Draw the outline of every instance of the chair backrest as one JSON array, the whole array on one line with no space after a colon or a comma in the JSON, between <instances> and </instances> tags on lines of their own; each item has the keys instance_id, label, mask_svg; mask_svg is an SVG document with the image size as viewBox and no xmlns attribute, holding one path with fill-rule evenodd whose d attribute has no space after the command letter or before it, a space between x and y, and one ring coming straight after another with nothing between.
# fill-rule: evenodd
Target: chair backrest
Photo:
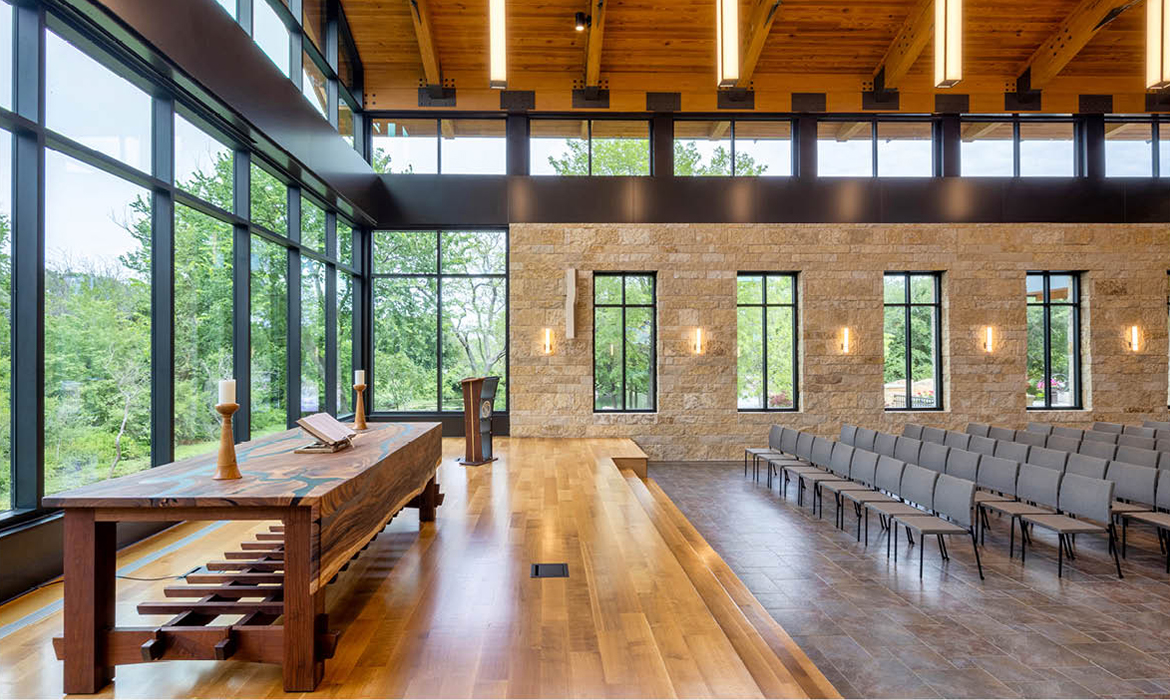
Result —
<instances>
[{"instance_id":1,"label":"chair backrest","mask_svg":"<svg viewBox=\"0 0 1170 700\"><path fill-rule=\"evenodd\" d=\"M967 450L972 436L966 433L947 430L944 444L952 449Z\"/></svg>"},{"instance_id":2,"label":"chair backrest","mask_svg":"<svg viewBox=\"0 0 1170 700\"><path fill-rule=\"evenodd\" d=\"M967 424L966 431L968 434L982 437L988 437L990 426L986 424L972 423Z\"/></svg>"},{"instance_id":3,"label":"chair backrest","mask_svg":"<svg viewBox=\"0 0 1170 700\"><path fill-rule=\"evenodd\" d=\"M1156 430L1170 430L1170 422L1150 420L1143 421L1143 426L1153 428Z\"/></svg>"},{"instance_id":4,"label":"chair backrest","mask_svg":"<svg viewBox=\"0 0 1170 700\"><path fill-rule=\"evenodd\" d=\"M1154 428L1125 425L1122 430L1122 435L1131 435L1137 437L1152 438L1156 438L1156 432Z\"/></svg>"},{"instance_id":5,"label":"chair backrest","mask_svg":"<svg viewBox=\"0 0 1170 700\"><path fill-rule=\"evenodd\" d=\"M881 455L893 457L896 449L897 438L891 434L879 432L875 440L874 451Z\"/></svg>"},{"instance_id":6,"label":"chair backrest","mask_svg":"<svg viewBox=\"0 0 1170 700\"><path fill-rule=\"evenodd\" d=\"M1029 422L1025 432L1034 432L1039 434L1048 435L1052 433L1052 426L1049 424L1034 422Z\"/></svg>"},{"instance_id":7,"label":"chair backrest","mask_svg":"<svg viewBox=\"0 0 1170 700\"><path fill-rule=\"evenodd\" d=\"M1011 496L1015 496L1017 491L1017 479L1021 466L1018 462L1003 459L990 456L982 456L979 462L977 478L977 483L980 487L1005 494Z\"/></svg>"},{"instance_id":8,"label":"chair backrest","mask_svg":"<svg viewBox=\"0 0 1170 700\"><path fill-rule=\"evenodd\" d=\"M1032 447L1028 453L1027 463L1046 468L1053 469L1059 471L1064 471L1069 454L1068 452L1040 447Z\"/></svg>"},{"instance_id":9,"label":"chair backrest","mask_svg":"<svg viewBox=\"0 0 1170 700\"><path fill-rule=\"evenodd\" d=\"M923 429L922 425L914 423L908 423L904 425L902 435L904 436L916 439L921 439Z\"/></svg>"},{"instance_id":10,"label":"chair backrest","mask_svg":"<svg viewBox=\"0 0 1170 700\"><path fill-rule=\"evenodd\" d=\"M920 452L923 444L920 440L904 437L898 437L896 441L894 457L909 464L918 464Z\"/></svg>"},{"instance_id":11,"label":"chair backrest","mask_svg":"<svg viewBox=\"0 0 1170 700\"><path fill-rule=\"evenodd\" d=\"M1147 467L1157 468L1159 460L1159 453L1155 451L1141 448L1124 446L1118 446L1114 455L1113 460L1130 464Z\"/></svg>"},{"instance_id":12,"label":"chair backrest","mask_svg":"<svg viewBox=\"0 0 1170 700\"><path fill-rule=\"evenodd\" d=\"M796 456L805 460L811 461L813 445L816 437L811 433L803 431L799 434L796 451Z\"/></svg>"},{"instance_id":13,"label":"chair backrest","mask_svg":"<svg viewBox=\"0 0 1170 700\"><path fill-rule=\"evenodd\" d=\"M1115 444L1120 433L1111 433L1092 430L1084 431L1083 441L1095 441L1113 444Z\"/></svg>"},{"instance_id":14,"label":"chair backrest","mask_svg":"<svg viewBox=\"0 0 1170 700\"><path fill-rule=\"evenodd\" d=\"M781 437L781 451L786 454L795 456L797 451L798 442L800 434L799 431L787 427L783 427Z\"/></svg>"},{"instance_id":15,"label":"chair backrest","mask_svg":"<svg viewBox=\"0 0 1170 700\"><path fill-rule=\"evenodd\" d=\"M904 500L930 510L933 506L934 489L939 473L916 465L906 465L901 476L901 483L898 495Z\"/></svg>"},{"instance_id":16,"label":"chair backrest","mask_svg":"<svg viewBox=\"0 0 1170 700\"><path fill-rule=\"evenodd\" d=\"M970 528L972 524L972 515L976 485L973 481L967 480L944 474L939 476L935 484L933 508L938 514L947 518L956 524Z\"/></svg>"},{"instance_id":17,"label":"chair backrest","mask_svg":"<svg viewBox=\"0 0 1170 700\"><path fill-rule=\"evenodd\" d=\"M883 455L879 457L874 484L878 489L893 494L897 494L900 488L902 474L906 465L903 461Z\"/></svg>"},{"instance_id":18,"label":"chair backrest","mask_svg":"<svg viewBox=\"0 0 1170 700\"><path fill-rule=\"evenodd\" d=\"M948 454L952 450L944 445L932 442L924 442L922 446L917 464L928 469L941 473L945 472Z\"/></svg>"},{"instance_id":19,"label":"chair backrest","mask_svg":"<svg viewBox=\"0 0 1170 700\"><path fill-rule=\"evenodd\" d=\"M989 430L988 437L994 439L1004 441L1014 441L1016 432L1015 430L997 426L991 426Z\"/></svg>"},{"instance_id":20,"label":"chair backrest","mask_svg":"<svg viewBox=\"0 0 1170 700\"><path fill-rule=\"evenodd\" d=\"M1107 468L1108 460L1081 454L1070 454L1066 466L1066 473L1098 479L1103 479Z\"/></svg>"},{"instance_id":21,"label":"chair backrest","mask_svg":"<svg viewBox=\"0 0 1170 700\"><path fill-rule=\"evenodd\" d=\"M1165 451L1159 451L1160 458L1158 468L1161 469L1170 469L1170 450Z\"/></svg>"},{"instance_id":22,"label":"chair backrest","mask_svg":"<svg viewBox=\"0 0 1170 700\"><path fill-rule=\"evenodd\" d=\"M856 432L853 446L859 450L873 451L876 435L876 431L869 429L859 427Z\"/></svg>"},{"instance_id":23,"label":"chair backrest","mask_svg":"<svg viewBox=\"0 0 1170 700\"><path fill-rule=\"evenodd\" d=\"M777 425L773 425L769 430L768 447L773 450L780 450L781 448L782 428Z\"/></svg>"},{"instance_id":24,"label":"chair backrest","mask_svg":"<svg viewBox=\"0 0 1170 700\"><path fill-rule=\"evenodd\" d=\"M1158 440L1170 440L1170 429L1162 429L1160 428L1155 430L1155 438Z\"/></svg>"},{"instance_id":25,"label":"chair backrest","mask_svg":"<svg viewBox=\"0 0 1170 700\"><path fill-rule=\"evenodd\" d=\"M1105 422L1094 422L1092 426L1092 431L1119 434L1123 432L1123 427L1121 424Z\"/></svg>"},{"instance_id":26,"label":"chair backrest","mask_svg":"<svg viewBox=\"0 0 1170 700\"><path fill-rule=\"evenodd\" d=\"M1054 435L1073 438L1079 440L1083 439L1084 431L1080 429L1063 426L1053 426L1051 434Z\"/></svg>"},{"instance_id":27,"label":"chair backrest","mask_svg":"<svg viewBox=\"0 0 1170 700\"><path fill-rule=\"evenodd\" d=\"M1035 503L1053 508L1057 507L1061 481L1064 476L1061 472L1025 464L1020 467L1016 493L1017 497L1021 500Z\"/></svg>"},{"instance_id":28,"label":"chair backrest","mask_svg":"<svg viewBox=\"0 0 1170 700\"><path fill-rule=\"evenodd\" d=\"M1156 444L1154 449L1159 452L1164 453L1170 452L1170 438L1166 439L1160 439L1156 440Z\"/></svg>"},{"instance_id":29,"label":"chair backrest","mask_svg":"<svg viewBox=\"0 0 1170 700\"><path fill-rule=\"evenodd\" d=\"M1077 452L1080 454L1107 460L1113 459L1117 449L1116 444L1100 442L1089 440L1085 440L1079 446Z\"/></svg>"},{"instance_id":30,"label":"chair backrest","mask_svg":"<svg viewBox=\"0 0 1170 700\"><path fill-rule=\"evenodd\" d=\"M1036 447L1044 447L1048 436L1043 434L1027 431L1016 431L1015 442Z\"/></svg>"},{"instance_id":31,"label":"chair backrest","mask_svg":"<svg viewBox=\"0 0 1170 700\"><path fill-rule=\"evenodd\" d=\"M855 442L856 433L858 429L856 426L849 424L843 424L840 433L839 441L849 446L853 446Z\"/></svg>"},{"instance_id":32,"label":"chair backrest","mask_svg":"<svg viewBox=\"0 0 1170 700\"><path fill-rule=\"evenodd\" d=\"M1074 453L1078 450L1081 441L1077 438L1053 434L1047 437L1046 448Z\"/></svg>"},{"instance_id":33,"label":"chair backrest","mask_svg":"<svg viewBox=\"0 0 1170 700\"><path fill-rule=\"evenodd\" d=\"M1158 479L1158 469L1119 462L1112 462L1108 467L1105 478L1114 482L1115 486L1114 497L1152 506L1155 502Z\"/></svg>"},{"instance_id":34,"label":"chair backrest","mask_svg":"<svg viewBox=\"0 0 1170 700\"><path fill-rule=\"evenodd\" d=\"M944 443L947 433L944 429L933 427L924 427L921 439L925 442L938 443Z\"/></svg>"},{"instance_id":35,"label":"chair backrest","mask_svg":"<svg viewBox=\"0 0 1170 700\"><path fill-rule=\"evenodd\" d=\"M829 466L830 471L837 475L845 478L849 478L851 473L851 466L855 453L855 448L841 442L837 442L834 446Z\"/></svg>"},{"instance_id":36,"label":"chair backrest","mask_svg":"<svg viewBox=\"0 0 1170 700\"><path fill-rule=\"evenodd\" d=\"M1144 437L1122 433L1118 438L1118 446L1132 447L1149 450L1155 450L1157 441L1154 437Z\"/></svg>"},{"instance_id":37,"label":"chair backrest","mask_svg":"<svg viewBox=\"0 0 1170 700\"><path fill-rule=\"evenodd\" d=\"M995 451L996 441L990 438L975 436L971 436L969 443L968 450L991 456Z\"/></svg>"},{"instance_id":38,"label":"chair backrest","mask_svg":"<svg viewBox=\"0 0 1170 700\"><path fill-rule=\"evenodd\" d=\"M871 488L874 484L876 473L876 467L879 455L871 451L856 449L851 466L850 478L854 481Z\"/></svg>"},{"instance_id":39,"label":"chair backrest","mask_svg":"<svg viewBox=\"0 0 1170 700\"><path fill-rule=\"evenodd\" d=\"M1106 524L1112 523L1112 506L1115 486L1113 481L1085 477L1074 474L1066 474L1060 487L1059 507L1066 513Z\"/></svg>"},{"instance_id":40,"label":"chair backrest","mask_svg":"<svg viewBox=\"0 0 1170 700\"><path fill-rule=\"evenodd\" d=\"M815 465L823 467L827 467L831 460L832 449L834 441L820 437L814 439L810 462Z\"/></svg>"},{"instance_id":41,"label":"chair backrest","mask_svg":"<svg viewBox=\"0 0 1170 700\"><path fill-rule=\"evenodd\" d=\"M1019 462L1026 462L1029 449L1028 445L1019 443L1000 440L995 446L994 451L994 456Z\"/></svg>"},{"instance_id":42,"label":"chair backrest","mask_svg":"<svg viewBox=\"0 0 1170 700\"><path fill-rule=\"evenodd\" d=\"M1155 506L1160 509L1165 510L1170 510L1170 478L1159 478L1156 493L1156 501Z\"/></svg>"},{"instance_id":43,"label":"chair backrest","mask_svg":"<svg viewBox=\"0 0 1170 700\"><path fill-rule=\"evenodd\" d=\"M951 449L947 457L945 473L951 476L972 481L976 480L978 476L978 468L982 455L964 450Z\"/></svg>"}]
</instances>

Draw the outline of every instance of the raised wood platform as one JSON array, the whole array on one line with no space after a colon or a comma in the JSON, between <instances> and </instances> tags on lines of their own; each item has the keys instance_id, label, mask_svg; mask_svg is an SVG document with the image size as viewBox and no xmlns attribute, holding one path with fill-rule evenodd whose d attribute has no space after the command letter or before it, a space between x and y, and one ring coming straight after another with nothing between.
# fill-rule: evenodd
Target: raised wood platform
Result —
<instances>
[{"instance_id":1,"label":"raised wood platform","mask_svg":"<svg viewBox=\"0 0 1170 700\"><path fill-rule=\"evenodd\" d=\"M834 696L833 690L755 601L656 490L655 485L624 477L604 451L603 440L504 439L496 446L500 461L474 468L457 465L463 442L446 439L439 479L447 498L435 522L420 526L413 518L397 519L326 589L330 628L343 630L317 693L339 697L691 697ZM61 668L48 641L62 629L61 612L50 609L38 620L38 611L59 601L59 587L52 586L0 607L0 629L23 618L0 642L0 697L47 697L61 694ZM123 667L103 695L258 697L283 695L278 666L228 660L142 663ZM277 542L267 523L242 525L232 522L137 568L121 554L117 567L135 577L180 575L242 541ZM133 600L164 600L177 581L118 581L119 616L125 623L157 626L161 618L136 611ZM569 578L530 579L532 563L567 563ZM218 586L207 571L187 579L191 586ZM159 535L161 543L181 541L173 531ZM144 557L151 549L145 543L132 550Z\"/></svg>"}]
</instances>

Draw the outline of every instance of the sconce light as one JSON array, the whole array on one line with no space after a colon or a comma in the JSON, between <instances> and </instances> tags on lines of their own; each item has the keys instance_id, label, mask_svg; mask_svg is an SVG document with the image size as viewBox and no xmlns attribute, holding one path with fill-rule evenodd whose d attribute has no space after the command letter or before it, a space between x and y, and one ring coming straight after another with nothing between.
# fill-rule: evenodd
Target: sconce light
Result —
<instances>
[{"instance_id":1,"label":"sconce light","mask_svg":"<svg viewBox=\"0 0 1170 700\"><path fill-rule=\"evenodd\" d=\"M702 354L703 350L703 335L702 328L696 328L695 332L693 350L694 354Z\"/></svg>"},{"instance_id":2,"label":"sconce light","mask_svg":"<svg viewBox=\"0 0 1170 700\"><path fill-rule=\"evenodd\" d=\"M843 354L848 354L850 351L850 329L844 326L843 331L842 350Z\"/></svg>"},{"instance_id":3,"label":"sconce light","mask_svg":"<svg viewBox=\"0 0 1170 700\"><path fill-rule=\"evenodd\" d=\"M994 332L992 326L986 326L985 331L984 348L985 352L989 353L993 352L994 346Z\"/></svg>"},{"instance_id":4,"label":"sconce light","mask_svg":"<svg viewBox=\"0 0 1170 700\"><path fill-rule=\"evenodd\" d=\"M591 26L591 15L587 15L583 12L575 12L575 30L578 32L583 32Z\"/></svg>"},{"instance_id":5,"label":"sconce light","mask_svg":"<svg viewBox=\"0 0 1170 700\"><path fill-rule=\"evenodd\" d=\"M1133 352L1139 352L1139 327L1133 324L1130 329L1129 340L1130 350Z\"/></svg>"},{"instance_id":6,"label":"sconce light","mask_svg":"<svg viewBox=\"0 0 1170 700\"><path fill-rule=\"evenodd\" d=\"M547 354L552 354L552 345L551 328L544 328L544 352L547 356Z\"/></svg>"}]
</instances>

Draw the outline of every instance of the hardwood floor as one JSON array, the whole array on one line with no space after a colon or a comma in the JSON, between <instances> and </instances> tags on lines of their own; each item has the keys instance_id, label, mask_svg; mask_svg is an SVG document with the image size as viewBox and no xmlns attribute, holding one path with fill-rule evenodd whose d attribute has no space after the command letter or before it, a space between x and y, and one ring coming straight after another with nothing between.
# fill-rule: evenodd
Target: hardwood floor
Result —
<instances>
[{"instance_id":1,"label":"hardwood floor","mask_svg":"<svg viewBox=\"0 0 1170 700\"><path fill-rule=\"evenodd\" d=\"M678 512L636 480L628 483L608 455L618 444L604 440L497 439L497 462L477 467L461 467L462 440L446 440L439 480L446 499L435 523L420 527L414 510L404 511L328 589L330 628L343 631L338 648L315 695L334 697L689 697L834 696L835 690L771 618L759 619L760 605ZM0 672L0 697L43 697L61 695L61 669L48 640L61 631L60 586L54 584L0 607ZM159 662L118 667L115 682L102 695L125 697L283 697L279 666L228 662ZM144 578L183 574L268 525L233 523L212 529L202 523L187 523L119 554L119 574ZM124 624L157 624L164 619L138 616L134 601L156 597L167 582L118 580L118 620ZM532 563L567 563L569 578L531 579Z\"/></svg>"}]
</instances>

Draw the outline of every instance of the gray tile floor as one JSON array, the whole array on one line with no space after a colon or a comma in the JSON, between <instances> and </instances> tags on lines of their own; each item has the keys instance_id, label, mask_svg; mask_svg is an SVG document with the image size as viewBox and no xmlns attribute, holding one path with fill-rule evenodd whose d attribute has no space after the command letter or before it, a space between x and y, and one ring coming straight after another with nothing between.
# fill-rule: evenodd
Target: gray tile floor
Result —
<instances>
[{"instance_id":1,"label":"gray tile floor","mask_svg":"<svg viewBox=\"0 0 1170 700\"><path fill-rule=\"evenodd\" d=\"M851 511L844 532L835 528L830 499L822 520L796 504L793 484L787 498L744 475L742 463L651 463L650 474L845 697L1170 697L1170 580L1152 530L1130 527L1128 559L1122 562L1125 580L1118 581L1103 537L1078 537L1076 562L1066 562L1064 579L1057 579L1055 536L1038 530L1029 549L1026 566L1008 556L1006 521L994 519L981 554L987 580L979 581L969 540L949 538L950 562L941 562L935 539L927 540L924 578L918 578L918 551L902 538L898 565L887 559L884 535L871 516L869 547L855 541Z\"/></svg>"}]
</instances>

